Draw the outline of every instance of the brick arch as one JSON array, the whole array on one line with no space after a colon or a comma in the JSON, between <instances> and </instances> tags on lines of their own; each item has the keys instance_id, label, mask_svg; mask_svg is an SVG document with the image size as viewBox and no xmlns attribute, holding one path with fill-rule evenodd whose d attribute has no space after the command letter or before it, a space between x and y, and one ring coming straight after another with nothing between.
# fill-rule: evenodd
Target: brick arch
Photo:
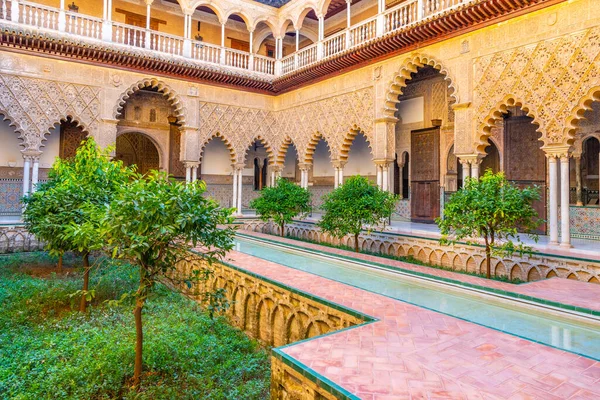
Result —
<instances>
[{"instance_id":1,"label":"brick arch","mask_svg":"<svg viewBox=\"0 0 600 400\"><path fill-rule=\"evenodd\" d=\"M183 105L184 104L179 95L165 83L155 78L146 78L135 83L119 96L117 103L114 108L113 113L113 119L117 119L117 117L121 115L123 108L128 98L143 88L157 88L162 95L167 98L173 109L173 113L176 118L178 123L182 126L186 126L186 121L185 117L186 111Z\"/></svg>"},{"instance_id":2,"label":"brick arch","mask_svg":"<svg viewBox=\"0 0 600 400\"><path fill-rule=\"evenodd\" d=\"M201 144L200 153L200 160L201 162L205 147L207 146L209 142L217 138L223 142L230 153L230 158L233 164L237 160L237 156L234 147L229 139L219 132L217 132L207 139Z\"/></svg>"},{"instance_id":3,"label":"brick arch","mask_svg":"<svg viewBox=\"0 0 600 400\"><path fill-rule=\"evenodd\" d=\"M415 72L421 67L430 66L438 70L445 78L449 82L448 86L453 90L451 95L454 99L455 103L459 103L458 91L453 76L445 66L437 60L430 56L421 54L417 54L404 62L398 71L394 75L389 84L384 103L383 115L394 118L398 101L398 97L403 93L403 89L407 86L407 81L411 80L411 74Z\"/></svg>"},{"instance_id":4,"label":"brick arch","mask_svg":"<svg viewBox=\"0 0 600 400\"><path fill-rule=\"evenodd\" d=\"M537 132L540 132L540 122L535 109L530 105L513 95L509 94L496 104L483 120L482 124L478 127L476 140L475 141L475 147L477 152L482 155L485 155L485 149L489 144L489 138L491 135L491 131L495 125L508 111L508 107L520 107L529 117L534 118L532 122L538 126ZM545 133L541 132L540 140L546 143Z\"/></svg>"}]
</instances>

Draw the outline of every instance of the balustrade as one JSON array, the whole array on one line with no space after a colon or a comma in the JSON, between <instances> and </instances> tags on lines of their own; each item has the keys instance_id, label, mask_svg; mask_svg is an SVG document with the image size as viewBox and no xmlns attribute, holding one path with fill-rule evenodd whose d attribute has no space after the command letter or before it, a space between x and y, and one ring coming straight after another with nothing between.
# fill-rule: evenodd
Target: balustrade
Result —
<instances>
[{"instance_id":1,"label":"balustrade","mask_svg":"<svg viewBox=\"0 0 600 400\"><path fill-rule=\"evenodd\" d=\"M411 26L425 18L431 18L440 13L477 0L407 0L378 15L361 22L283 58L276 64L275 59L189 39L112 21L107 21L97 18L21 0L0 0L0 19L43 29L64 31L65 33L99 40L111 41L118 44L149 49L163 53L188 57L194 60L250 70L269 75L287 74L369 42L382 35Z\"/></svg>"}]
</instances>

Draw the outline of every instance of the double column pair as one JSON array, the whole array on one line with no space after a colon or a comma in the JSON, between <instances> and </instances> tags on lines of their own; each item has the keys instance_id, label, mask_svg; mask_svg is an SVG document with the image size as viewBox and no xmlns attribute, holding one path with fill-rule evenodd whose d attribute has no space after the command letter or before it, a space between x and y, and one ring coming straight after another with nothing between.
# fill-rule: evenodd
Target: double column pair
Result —
<instances>
[{"instance_id":1,"label":"double column pair","mask_svg":"<svg viewBox=\"0 0 600 400\"><path fill-rule=\"evenodd\" d=\"M344 167L346 163L347 162L340 161L336 161L333 163L334 167L334 188L338 188L339 186L343 184L344 176Z\"/></svg>"},{"instance_id":2,"label":"double column pair","mask_svg":"<svg viewBox=\"0 0 600 400\"><path fill-rule=\"evenodd\" d=\"M381 160L379 161L375 161L376 167L376 177L377 185L380 189L385 191L389 191L391 187L391 175L389 171L390 169L391 162L386 160Z\"/></svg>"},{"instance_id":3,"label":"double column pair","mask_svg":"<svg viewBox=\"0 0 600 400\"><path fill-rule=\"evenodd\" d=\"M549 199L548 203L549 209L549 216L548 214L550 243L552 245L559 245L559 240L558 222L559 198L560 200L560 219L561 235L560 246L567 247L571 247L570 228L570 204L569 193L570 189L569 166L569 156L568 149L562 149L557 151L547 150L546 155L548 162L549 186ZM560 186L559 183L559 177L558 164L560 161Z\"/></svg>"},{"instance_id":4,"label":"double column pair","mask_svg":"<svg viewBox=\"0 0 600 400\"><path fill-rule=\"evenodd\" d=\"M197 173L199 165L199 162L185 162L184 164L186 172L186 182L192 182L197 180L198 173L197 175Z\"/></svg>"},{"instance_id":5,"label":"double column pair","mask_svg":"<svg viewBox=\"0 0 600 400\"><path fill-rule=\"evenodd\" d=\"M40 154L23 154L24 161L23 172L23 188L22 190L23 196L27 196L31 192L35 192L39 177L39 162Z\"/></svg>"},{"instance_id":6,"label":"double column pair","mask_svg":"<svg viewBox=\"0 0 600 400\"><path fill-rule=\"evenodd\" d=\"M474 156L470 157L460 157L460 162L462 166L463 175L462 186L465 187L466 182L466 178L471 177L469 178L478 179L479 177L479 171L482 160L479 156Z\"/></svg>"},{"instance_id":7,"label":"double column pair","mask_svg":"<svg viewBox=\"0 0 600 400\"><path fill-rule=\"evenodd\" d=\"M245 165L243 164L232 164L233 186L233 192L232 203L231 207L236 209L236 215L241 216L242 214L242 199L243 175L242 175Z\"/></svg>"}]
</instances>

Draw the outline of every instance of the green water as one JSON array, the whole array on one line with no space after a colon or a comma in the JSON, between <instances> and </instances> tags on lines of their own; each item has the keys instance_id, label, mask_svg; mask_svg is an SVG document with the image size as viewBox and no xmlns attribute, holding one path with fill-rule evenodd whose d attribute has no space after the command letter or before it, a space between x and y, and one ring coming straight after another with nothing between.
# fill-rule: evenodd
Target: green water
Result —
<instances>
[{"instance_id":1,"label":"green water","mask_svg":"<svg viewBox=\"0 0 600 400\"><path fill-rule=\"evenodd\" d=\"M265 242L258 242L237 237L235 247L237 251L293 268L357 287L402 301L443 313L527 339L600 360L600 329L572 322L566 322L557 317L511 309L492 300L488 301L470 294L460 295L450 293L427 286L417 284L399 275L392 275L388 272L340 260L326 259L300 250L271 245Z\"/></svg>"}]
</instances>

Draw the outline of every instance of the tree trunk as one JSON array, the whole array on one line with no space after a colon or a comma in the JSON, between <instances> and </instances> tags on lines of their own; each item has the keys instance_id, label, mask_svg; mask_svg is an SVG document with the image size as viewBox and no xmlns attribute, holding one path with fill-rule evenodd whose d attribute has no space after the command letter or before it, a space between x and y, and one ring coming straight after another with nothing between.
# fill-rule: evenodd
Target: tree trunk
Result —
<instances>
[{"instance_id":1,"label":"tree trunk","mask_svg":"<svg viewBox=\"0 0 600 400\"><path fill-rule=\"evenodd\" d=\"M84 279L83 292L80 303L80 307L79 311L81 312L85 312L87 307L87 302L86 297L89 286L89 274L90 270L89 261L89 253L85 253L83 256L84 274Z\"/></svg>"},{"instance_id":2,"label":"tree trunk","mask_svg":"<svg viewBox=\"0 0 600 400\"><path fill-rule=\"evenodd\" d=\"M62 253L59 255L57 267L57 271L59 274L62 273L63 269L63 253Z\"/></svg>"},{"instance_id":3,"label":"tree trunk","mask_svg":"<svg viewBox=\"0 0 600 400\"><path fill-rule=\"evenodd\" d=\"M491 277L491 252L490 245L486 243L485 249L486 259L486 276L489 280Z\"/></svg>"},{"instance_id":4,"label":"tree trunk","mask_svg":"<svg viewBox=\"0 0 600 400\"><path fill-rule=\"evenodd\" d=\"M136 306L134 312L136 331L135 361L133 381L133 386L137 389L139 389L141 381L142 366L143 356L143 336L142 313L143 308L145 300L138 295L138 299L136 301ZM141 291L141 285L140 288Z\"/></svg>"},{"instance_id":5,"label":"tree trunk","mask_svg":"<svg viewBox=\"0 0 600 400\"><path fill-rule=\"evenodd\" d=\"M355 252L359 253L359 234L355 234L354 237L354 248Z\"/></svg>"},{"instance_id":6,"label":"tree trunk","mask_svg":"<svg viewBox=\"0 0 600 400\"><path fill-rule=\"evenodd\" d=\"M280 226L281 233L281 237L284 237L284 232L285 222L282 222Z\"/></svg>"}]
</instances>

